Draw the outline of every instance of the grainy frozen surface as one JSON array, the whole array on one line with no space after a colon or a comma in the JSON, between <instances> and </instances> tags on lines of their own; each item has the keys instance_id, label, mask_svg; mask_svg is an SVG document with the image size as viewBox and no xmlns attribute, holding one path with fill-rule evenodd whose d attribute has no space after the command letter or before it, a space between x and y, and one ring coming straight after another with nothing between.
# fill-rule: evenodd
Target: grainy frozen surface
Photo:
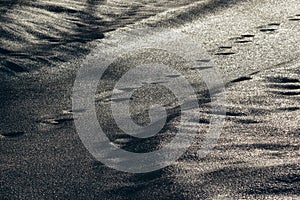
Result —
<instances>
[{"instance_id":1,"label":"grainy frozen surface","mask_svg":"<svg viewBox=\"0 0 300 200\"><path fill-rule=\"evenodd\" d=\"M6 1L1 8L1 71L0 102L1 111L0 132L0 199L188 199L298 199L300 194L300 167L299 162L300 146L300 129L299 125L300 103L300 66L299 62L300 30L300 6L298 0L228 1L215 0L189 3L188 1L131 1L127 3L119 1L58 1ZM97 44L114 38L109 34L103 39L103 32L136 23L150 16L154 16L142 23L157 24L176 29L180 25L186 27L186 33L203 45L212 61L218 65L226 83L227 109L226 123L217 145L207 157L200 159L197 155L201 141L196 141L184 155L172 165L163 169L145 174L132 174L115 171L96 161L83 146L76 132L71 111L71 91L76 72L85 55L92 49L97 52ZM210 114L205 94L203 94L202 120L192 128L200 128L206 130ZM103 94L101 90L111 84L109 80L99 85L99 98ZM112 137L112 141L121 144L126 141L126 137ZM106 110L99 108L98 118L106 116ZM174 8L171 12L155 15L170 7ZM147 145L150 149L158 148L156 143ZM170 137L170 130L162 137ZM130 142L126 148L135 148Z\"/></svg>"}]
</instances>

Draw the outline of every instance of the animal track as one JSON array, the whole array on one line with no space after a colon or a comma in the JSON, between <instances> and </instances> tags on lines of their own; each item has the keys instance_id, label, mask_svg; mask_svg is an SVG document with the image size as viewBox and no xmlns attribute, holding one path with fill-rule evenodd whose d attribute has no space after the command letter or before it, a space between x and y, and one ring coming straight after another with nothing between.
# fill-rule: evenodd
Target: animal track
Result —
<instances>
[{"instance_id":1,"label":"animal track","mask_svg":"<svg viewBox=\"0 0 300 200\"><path fill-rule=\"evenodd\" d=\"M63 118L51 119L47 119L39 121L41 123L54 125L58 125L63 123L68 122L74 121L74 119L70 117L71 118Z\"/></svg>"},{"instance_id":2,"label":"animal track","mask_svg":"<svg viewBox=\"0 0 300 200\"><path fill-rule=\"evenodd\" d=\"M142 84L147 85L151 84L149 85L155 85L165 83L169 83L166 81L154 81L152 82L142 82Z\"/></svg>"},{"instance_id":3,"label":"animal track","mask_svg":"<svg viewBox=\"0 0 300 200\"><path fill-rule=\"evenodd\" d=\"M61 124L66 122L70 122L74 121L74 118L61 118L53 120L58 124Z\"/></svg>"},{"instance_id":4,"label":"animal track","mask_svg":"<svg viewBox=\"0 0 300 200\"><path fill-rule=\"evenodd\" d=\"M201 70L210 69L214 67L212 66L199 66L190 68L192 70Z\"/></svg>"},{"instance_id":5,"label":"animal track","mask_svg":"<svg viewBox=\"0 0 300 200\"><path fill-rule=\"evenodd\" d=\"M277 30L278 29L272 28L263 28L259 30L262 32L273 32Z\"/></svg>"},{"instance_id":6,"label":"animal track","mask_svg":"<svg viewBox=\"0 0 300 200\"><path fill-rule=\"evenodd\" d=\"M218 52L214 54L217 55L225 55L223 56L228 55L232 55L236 53L232 52Z\"/></svg>"},{"instance_id":7,"label":"animal track","mask_svg":"<svg viewBox=\"0 0 300 200\"><path fill-rule=\"evenodd\" d=\"M245 76L241 77L231 81L231 83L235 83L245 81L253 79L250 77L243 77Z\"/></svg>"},{"instance_id":8,"label":"animal track","mask_svg":"<svg viewBox=\"0 0 300 200\"><path fill-rule=\"evenodd\" d=\"M211 61L210 59L201 59L199 60L195 60L199 62L207 63Z\"/></svg>"},{"instance_id":9,"label":"animal track","mask_svg":"<svg viewBox=\"0 0 300 200\"><path fill-rule=\"evenodd\" d=\"M65 123L74 121L74 119L72 115L73 113L77 112L77 113L81 112L85 112L87 110L83 109L80 109L76 110L63 110L61 115L57 117L45 117L42 119L37 121L37 122L42 124L57 125L63 124Z\"/></svg>"},{"instance_id":10,"label":"animal track","mask_svg":"<svg viewBox=\"0 0 300 200\"><path fill-rule=\"evenodd\" d=\"M242 34L241 37L246 38L254 38L256 36L253 34Z\"/></svg>"},{"instance_id":11,"label":"animal track","mask_svg":"<svg viewBox=\"0 0 300 200\"><path fill-rule=\"evenodd\" d=\"M235 41L235 43L241 43L239 44L248 43L253 42L250 40L237 40L239 41Z\"/></svg>"},{"instance_id":12,"label":"animal track","mask_svg":"<svg viewBox=\"0 0 300 200\"><path fill-rule=\"evenodd\" d=\"M120 88L118 89L122 91L129 92L137 89L140 87L125 87L124 88Z\"/></svg>"},{"instance_id":13,"label":"animal track","mask_svg":"<svg viewBox=\"0 0 300 200\"><path fill-rule=\"evenodd\" d=\"M241 34L240 36L236 37L229 38L229 40L233 41L233 43L240 44L251 43L255 37L255 34ZM279 26L282 24L278 22L272 22L270 23L265 25L259 26L257 28L260 32L265 33L272 33L279 29ZM233 48L230 46L220 46L219 49L215 55L224 55L222 56L232 55L236 53L229 51L221 51L223 50ZM297 14L288 18L291 21L299 21L300 19L300 14Z\"/></svg>"},{"instance_id":14,"label":"animal track","mask_svg":"<svg viewBox=\"0 0 300 200\"><path fill-rule=\"evenodd\" d=\"M242 43L240 44L245 43L253 42L253 38L256 36L252 34L242 34L241 36L237 37L230 38L230 40L234 40L234 43Z\"/></svg>"},{"instance_id":15,"label":"animal track","mask_svg":"<svg viewBox=\"0 0 300 200\"><path fill-rule=\"evenodd\" d=\"M258 27L261 32L270 33L275 31L279 29L278 28L280 25L280 23L269 23L269 24L261 26Z\"/></svg>"},{"instance_id":16,"label":"animal track","mask_svg":"<svg viewBox=\"0 0 300 200\"><path fill-rule=\"evenodd\" d=\"M206 65L212 60L206 59L202 59L200 60L196 60L196 64L195 64L196 66L189 68L192 70L203 70L212 68L214 67L210 65Z\"/></svg>"},{"instance_id":17,"label":"animal track","mask_svg":"<svg viewBox=\"0 0 300 200\"><path fill-rule=\"evenodd\" d=\"M282 24L278 23L269 23L268 26L280 26Z\"/></svg>"},{"instance_id":18,"label":"animal track","mask_svg":"<svg viewBox=\"0 0 300 200\"><path fill-rule=\"evenodd\" d=\"M300 21L300 14L297 14L288 18L289 21Z\"/></svg>"},{"instance_id":19,"label":"animal track","mask_svg":"<svg viewBox=\"0 0 300 200\"><path fill-rule=\"evenodd\" d=\"M230 46L220 46L219 49L232 49L232 47Z\"/></svg>"},{"instance_id":20,"label":"animal track","mask_svg":"<svg viewBox=\"0 0 300 200\"><path fill-rule=\"evenodd\" d=\"M232 49L232 46L220 46L219 48L218 46L217 53L214 54L217 55L232 55L236 53L233 52L228 50Z\"/></svg>"},{"instance_id":21,"label":"animal track","mask_svg":"<svg viewBox=\"0 0 300 200\"><path fill-rule=\"evenodd\" d=\"M115 103L127 101L133 100L133 97L127 98L123 97L125 98L119 97L121 98L112 98L108 97L108 98L101 99L96 101L97 102L108 103L112 102L110 103Z\"/></svg>"},{"instance_id":22,"label":"animal track","mask_svg":"<svg viewBox=\"0 0 300 200\"><path fill-rule=\"evenodd\" d=\"M300 21L300 18L291 18L288 20L293 21Z\"/></svg>"},{"instance_id":23,"label":"animal track","mask_svg":"<svg viewBox=\"0 0 300 200\"><path fill-rule=\"evenodd\" d=\"M87 111L84 109L78 109L74 110L70 109L68 110L64 110L61 112L65 115L76 113L81 113Z\"/></svg>"},{"instance_id":24,"label":"animal track","mask_svg":"<svg viewBox=\"0 0 300 200\"><path fill-rule=\"evenodd\" d=\"M182 75L175 74L173 75L168 75L165 77L172 78L176 78L181 76Z\"/></svg>"}]
</instances>

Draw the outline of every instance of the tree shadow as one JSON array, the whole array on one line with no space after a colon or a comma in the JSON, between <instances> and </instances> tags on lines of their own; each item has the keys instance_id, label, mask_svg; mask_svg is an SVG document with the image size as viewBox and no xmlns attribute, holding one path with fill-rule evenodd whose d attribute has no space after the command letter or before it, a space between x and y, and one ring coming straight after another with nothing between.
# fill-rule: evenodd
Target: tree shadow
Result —
<instances>
[{"instance_id":1,"label":"tree shadow","mask_svg":"<svg viewBox=\"0 0 300 200\"><path fill-rule=\"evenodd\" d=\"M13 75L23 72L27 72L38 69L42 66L51 66L63 62L88 54L92 48L85 44L91 41L103 38L105 32L111 31L141 19L147 18L154 15L159 11L153 8L149 10L143 5L133 5L128 9L124 9L120 5L118 12L101 12L98 7L105 6L110 9L105 0L88 0L84 3L76 0L72 1L54 1L48 2L15 0L11 1L6 0L0 3L1 7L0 12L0 35L1 39L0 44L0 71ZM218 0L214 0L206 4L183 13L170 20L168 18L168 23L172 24L194 19L198 16L222 8L227 7L240 0L232 0L228 1ZM117 13L122 10L122 14ZM166 5L164 9L168 9Z\"/></svg>"},{"instance_id":2,"label":"tree shadow","mask_svg":"<svg viewBox=\"0 0 300 200\"><path fill-rule=\"evenodd\" d=\"M100 18L95 15L96 7L106 2L97 0L95 1L87 1L84 6L84 10L74 9L69 5L52 5L42 4L38 2L29 2L13 1L6 4L1 2L2 9L1 10L1 23L0 33L1 37L0 58L0 70L12 74L30 71L45 65L51 65L57 62L64 62L81 55L87 54L90 50L83 45L93 40L100 39L104 37L102 28L103 24ZM32 14L33 18L35 16L41 17L41 22L37 20L33 21L41 24L30 24L31 19L27 19L30 26L26 26L27 21L22 19L22 14L27 15ZM55 20L63 15L62 23L55 24ZM43 19L47 21L54 22L52 26L42 22ZM6 15L7 11L16 9L18 14L12 12ZM13 8L22 3L22 7ZM13 29L16 27L22 27L19 29ZM32 13L30 9L34 9Z\"/></svg>"}]
</instances>

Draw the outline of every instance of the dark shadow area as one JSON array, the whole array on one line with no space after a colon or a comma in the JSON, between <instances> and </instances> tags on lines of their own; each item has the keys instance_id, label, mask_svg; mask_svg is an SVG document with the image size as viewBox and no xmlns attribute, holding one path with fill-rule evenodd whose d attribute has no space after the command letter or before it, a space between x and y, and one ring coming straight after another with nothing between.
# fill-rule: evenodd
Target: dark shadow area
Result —
<instances>
[{"instance_id":1,"label":"dark shadow area","mask_svg":"<svg viewBox=\"0 0 300 200\"><path fill-rule=\"evenodd\" d=\"M119 187L112 187L106 190L99 194L108 198L117 199L146 199L150 200L163 199L184 199L184 187L177 184L174 180L174 174L172 175L171 171L171 167L167 168L148 173L140 174L133 174L121 173L120 175L127 176L125 179L127 184L120 185Z\"/></svg>"},{"instance_id":2,"label":"dark shadow area","mask_svg":"<svg viewBox=\"0 0 300 200\"><path fill-rule=\"evenodd\" d=\"M11 10L14 6L15 5L19 4L23 1L21 0L2 0L0 3L0 18L2 18L2 15L6 13L7 11Z\"/></svg>"},{"instance_id":3,"label":"dark shadow area","mask_svg":"<svg viewBox=\"0 0 300 200\"><path fill-rule=\"evenodd\" d=\"M0 64L1 66L0 70L12 74L20 72L25 72L33 70L45 65L51 65L57 62L64 62L81 55L88 53L89 49L83 45L96 39L100 39L104 37L102 28L103 26L101 19L96 17L94 8L106 1L89 1L84 5L80 5L77 10L71 8L72 5L65 4L49 5L34 1L30 2L14 1L2 7L6 10L15 9L7 15L3 15L4 12L1 13L1 26L0 30L1 40L0 56L1 60ZM25 19L29 16L32 17L39 17L40 20ZM78 9L82 6L83 10ZM24 19L21 18L24 14Z\"/></svg>"},{"instance_id":4,"label":"dark shadow area","mask_svg":"<svg viewBox=\"0 0 300 200\"><path fill-rule=\"evenodd\" d=\"M168 2L162 7L157 3L150 6L141 4L133 4L128 7L123 7L122 5L107 5L107 2L103 0L88 0L85 2L75 0L73 1L48 2L15 0L11 1L4 0L1 4L0 18L1 22L0 35L1 39L0 46L0 71L11 74L26 72L40 68L42 66L49 66L68 61L75 58L88 54L92 46L88 47L87 43L94 40L104 38L103 33L108 32L154 15L168 9L169 4L174 6L172 2ZM177 15L175 18L165 21L170 25L178 25L196 18L209 12L228 7L232 4L241 1L233 0L228 1L220 0L214 0L202 6L197 7ZM178 2L178 6L182 5L182 2Z\"/></svg>"},{"instance_id":5,"label":"dark shadow area","mask_svg":"<svg viewBox=\"0 0 300 200\"><path fill-rule=\"evenodd\" d=\"M255 195L262 194L274 194L278 195L283 194L299 194L300 187L299 186L299 176L296 172L299 170L299 166L295 165L286 165L284 166L260 167L246 167L234 168L230 167L221 169L210 173L204 174L205 183L201 186L204 191L208 187L213 185L230 189L234 189L237 193L244 194L242 193Z\"/></svg>"}]
</instances>

